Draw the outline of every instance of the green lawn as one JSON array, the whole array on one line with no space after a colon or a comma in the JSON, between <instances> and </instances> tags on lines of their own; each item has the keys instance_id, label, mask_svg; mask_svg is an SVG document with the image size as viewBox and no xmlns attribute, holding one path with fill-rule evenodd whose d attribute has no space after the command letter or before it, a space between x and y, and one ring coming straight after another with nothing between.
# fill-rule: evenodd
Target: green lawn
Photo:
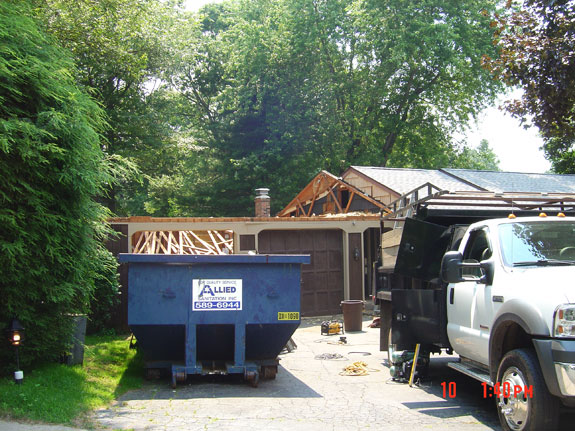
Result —
<instances>
[{"instance_id":1,"label":"green lawn","mask_svg":"<svg viewBox=\"0 0 575 431\"><path fill-rule=\"evenodd\" d=\"M140 387L142 383L143 373L142 360L135 350L129 350L129 339L124 336L87 336L83 366L68 366L60 364L47 364L32 370L24 370L24 383L18 386L10 378L0 379L0 415L18 419L27 419L37 421L67 424L83 424L87 412L107 404L126 391Z\"/></svg>"}]
</instances>

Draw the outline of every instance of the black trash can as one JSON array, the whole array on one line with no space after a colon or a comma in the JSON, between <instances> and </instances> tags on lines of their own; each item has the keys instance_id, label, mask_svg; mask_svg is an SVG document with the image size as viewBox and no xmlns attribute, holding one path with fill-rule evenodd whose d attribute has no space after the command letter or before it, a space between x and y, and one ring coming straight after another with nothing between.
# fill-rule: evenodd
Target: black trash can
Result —
<instances>
[{"instance_id":1,"label":"black trash can","mask_svg":"<svg viewBox=\"0 0 575 431\"><path fill-rule=\"evenodd\" d=\"M360 300L346 300L341 302L342 310L343 310L344 328L346 332L360 331L362 330L364 301Z\"/></svg>"}]
</instances>

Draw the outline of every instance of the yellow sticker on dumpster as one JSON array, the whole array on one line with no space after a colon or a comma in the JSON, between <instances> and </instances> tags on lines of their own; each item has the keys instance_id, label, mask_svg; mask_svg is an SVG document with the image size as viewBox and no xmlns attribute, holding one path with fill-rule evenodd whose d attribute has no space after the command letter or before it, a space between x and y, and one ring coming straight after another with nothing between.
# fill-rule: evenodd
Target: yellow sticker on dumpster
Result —
<instances>
[{"instance_id":1,"label":"yellow sticker on dumpster","mask_svg":"<svg viewBox=\"0 0 575 431\"><path fill-rule=\"evenodd\" d=\"M299 320L300 318L300 313L298 312L278 312L278 320Z\"/></svg>"}]
</instances>

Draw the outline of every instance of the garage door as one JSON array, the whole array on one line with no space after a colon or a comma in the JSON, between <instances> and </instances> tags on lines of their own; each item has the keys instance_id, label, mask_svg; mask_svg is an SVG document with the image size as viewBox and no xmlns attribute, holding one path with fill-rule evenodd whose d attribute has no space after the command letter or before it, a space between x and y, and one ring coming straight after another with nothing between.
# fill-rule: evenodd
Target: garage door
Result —
<instances>
[{"instance_id":1,"label":"garage door","mask_svg":"<svg viewBox=\"0 0 575 431\"><path fill-rule=\"evenodd\" d=\"M311 264L302 266L301 312L303 316L314 316L336 314L341 313L340 303L343 299L343 238L342 231L336 230L275 231L271 230L261 232L258 237L259 253L288 254L311 254Z\"/></svg>"}]
</instances>

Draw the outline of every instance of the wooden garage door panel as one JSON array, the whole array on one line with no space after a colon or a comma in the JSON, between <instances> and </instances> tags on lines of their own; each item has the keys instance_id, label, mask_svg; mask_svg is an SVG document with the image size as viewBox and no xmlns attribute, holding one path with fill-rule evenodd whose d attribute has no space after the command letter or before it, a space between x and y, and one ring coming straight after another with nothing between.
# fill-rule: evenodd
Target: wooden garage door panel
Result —
<instances>
[{"instance_id":1,"label":"wooden garage door panel","mask_svg":"<svg viewBox=\"0 0 575 431\"><path fill-rule=\"evenodd\" d=\"M302 249L311 250L309 251L313 250L314 246L314 236L312 235L300 235L300 247L302 247Z\"/></svg>"},{"instance_id":2,"label":"wooden garage door panel","mask_svg":"<svg viewBox=\"0 0 575 431\"><path fill-rule=\"evenodd\" d=\"M341 303L344 299L343 292L343 288L341 292L330 292L329 301L329 309L332 310L336 310L337 312L336 314L342 313L341 304Z\"/></svg>"},{"instance_id":3,"label":"wooden garage door panel","mask_svg":"<svg viewBox=\"0 0 575 431\"><path fill-rule=\"evenodd\" d=\"M326 278L323 282L330 285L333 285L337 283L342 279L343 275L344 274L340 271L330 271L326 273L327 277ZM343 289L341 293L343 294Z\"/></svg>"},{"instance_id":4,"label":"wooden garage door panel","mask_svg":"<svg viewBox=\"0 0 575 431\"><path fill-rule=\"evenodd\" d=\"M329 311L329 292L325 291L323 292L317 292L316 295L316 312L318 315L321 314L331 314Z\"/></svg>"},{"instance_id":5,"label":"wooden garage door panel","mask_svg":"<svg viewBox=\"0 0 575 431\"><path fill-rule=\"evenodd\" d=\"M302 266L301 312L303 316L324 315L341 313L340 303L343 299L343 241L342 232L338 230L308 230L306 231L264 231L260 233L258 239L259 253L290 254L311 254L311 264Z\"/></svg>"},{"instance_id":6,"label":"wooden garage door panel","mask_svg":"<svg viewBox=\"0 0 575 431\"><path fill-rule=\"evenodd\" d=\"M319 231L314 232L313 237L314 242L313 247L316 250L323 250L327 249L327 237L329 236L328 231Z\"/></svg>"},{"instance_id":7,"label":"wooden garage door panel","mask_svg":"<svg viewBox=\"0 0 575 431\"><path fill-rule=\"evenodd\" d=\"M313 316L313 312L315 311L315 295L313 292L309 293L302 292L301 297L301 311L302 315L310 315L310 312Z\"/></svg>"},{"instance_id":8,"label":"wooden garage door panel","mask_svg":"<svg viewBox=\"0 0 575 431\"><path fill-rule=\"evenodd\" d=\"M343 247L342 243L342 239L341 232L338 232L338 235L334 235L332 234L327 236L326 241L327 239L327 247L332 250L339 250L341 251ZM328 232L335 232L333 231L325 231Z\"/></svg>"},{"instance_id":9,"label":"wooden garage door panel","mask_svg":"<svg viewBox=\"0 0 575 431\"><path fill-rule=\"evenodd\" d=\"M342 269L342 254L341 250L331 250L327 253L329 253L329 268L337 271L337 270L341 271Z\"/></svg>"},{"instance_id":10,"label":"wooden garage door panel","mask_svg":"<svg viewBox=\"0 0 575 431\"><path fill-rule=\"evenodd\" d=\"M316 250L312 252L312 255L314 259L314 269L319 270L320 268L327 269L329 268L327 256L328 255L328 251L318 250L320 251Z\"/></svg>"},{"instance_id":11,"label":"wooden garage door panel","mask_svg":"<svg viewBox=\"0 0 575 431\"><path fill-rule=\"evenodd\" d=\"M286 234L285 241L286 247L286 251L293 251L295 252L300 250L304 248L304 246L300 244L300 240L301 238L299 236L289 235Z\"/></svg>"},{"instance_id":12,"label":"wooden garage door panel","mask_svg":"<svg viewBox=\"0 0 575 431\"><path fill-rule=\"evenodd\" d=\"M309 273L302 273L302 281L301 288L302 292L311 293L313 293L313 286L317 284L317 278L316 274L312 272L307 272Z\"/></svg>"},{"instance_id":13,"label":"wooden garage door panel","mask_svg":"<svg viewBox=\"0 0 575 431\"><path fill-rule=\"evenodd\" d=\"M314 275L314 285L310 288L313 290L317 292L321 292L324 290L329 290L327 289L323 289L320 287L328 285L329 275L327 272L323 271L321 272L315 272Z\"/></svg>"}]
</instances>

